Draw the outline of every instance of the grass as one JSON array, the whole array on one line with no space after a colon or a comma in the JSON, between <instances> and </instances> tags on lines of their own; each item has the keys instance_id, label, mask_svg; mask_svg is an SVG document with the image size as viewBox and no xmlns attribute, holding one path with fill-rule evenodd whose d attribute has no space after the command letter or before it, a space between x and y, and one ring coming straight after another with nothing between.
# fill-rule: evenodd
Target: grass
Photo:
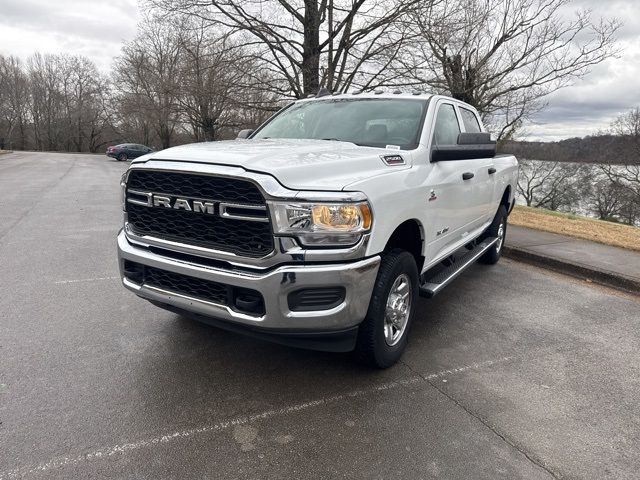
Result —
<instances>
[{"instance_id":1,"label":"grass","mask_svg":"<svg viewBox=\"0 0 640 480\"><path fill-rule=\"evenodd\" d=\"M555 233L562 234L573 237L632 250L640 252L640 228L580 216L541 209L522 206L516 206L509 217L509 224Z\"/></svg>"},{"instance_id":2,"label":"grass","mask_svg":"<svg viewBox=\"0 0 640 480\"><path fill-rule=\"evenodd\" d=\"M12 151L8 150L0 150L0 155L8 153L12 153Z\"/></svg>"}]
</instances>

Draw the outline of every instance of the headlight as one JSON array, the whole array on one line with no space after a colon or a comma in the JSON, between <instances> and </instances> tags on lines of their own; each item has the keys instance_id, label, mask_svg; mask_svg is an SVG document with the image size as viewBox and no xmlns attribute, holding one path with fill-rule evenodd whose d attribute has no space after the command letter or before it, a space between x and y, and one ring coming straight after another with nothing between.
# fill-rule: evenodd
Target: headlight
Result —
<instances>
[{"instance_id":1,"label":"headlight","mask_svg":"<svg viewBox=\"0 0 640 480\"><path fill-rule=\"evenodd\" d=\"M370 230L372 223L372 216L370 208L366 202L350 203L273 202L273 207L275 218L274 233L296 235L304 245L346 245L356 243L359 239L361 234Z\"/></svg>"}]
</instances>

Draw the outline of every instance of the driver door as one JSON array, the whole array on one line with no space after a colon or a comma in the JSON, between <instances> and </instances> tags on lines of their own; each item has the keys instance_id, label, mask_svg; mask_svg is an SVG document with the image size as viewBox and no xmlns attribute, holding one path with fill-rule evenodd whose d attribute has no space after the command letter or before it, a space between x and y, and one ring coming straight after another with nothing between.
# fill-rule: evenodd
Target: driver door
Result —
<instances>
[{"instance_id":1,"label":"driver door","mask_svg":"<svg viewBox=\"0 0 640 480\"><path fill-rule=\"evenodd\" d=\"M473 195L477 192L475 173L477 160L448 160L431 163L431 169L426 181L427 198L428 198L424 224L428 226L426 236L428 240L427 251L428 258L436 261L450 254L457 249L477 221L479 212ZM432 133L431 146L455 145L462 130L462 124L454 104L444 99L438 102ZM472 177L467 179L463 178L464 173L474 173Z\"/></svg>"}]
</instances>

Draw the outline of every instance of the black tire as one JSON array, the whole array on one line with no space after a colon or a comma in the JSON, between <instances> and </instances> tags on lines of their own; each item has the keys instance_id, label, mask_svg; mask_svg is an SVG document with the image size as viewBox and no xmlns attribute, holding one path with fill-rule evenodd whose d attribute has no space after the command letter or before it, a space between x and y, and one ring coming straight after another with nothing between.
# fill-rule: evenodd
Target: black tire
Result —
<instances>
[{"instance_id":1,"label":"black tire","mask_svg":"<svg viewBox=\"0 0 640 480\"><path fill-rule=\"evenodd\" d=\"M126 153L121 153L117 156L117 160L120 161L126 161L128 158Z\"/></svg>"},{"instance_id":2,"label":"black tire","mask_svg":"<svg viewBox=\"0 0 640 480\"><path fill-rule=\"evenodd\" d=\"M383 255L366 317L359 327L358 336L355 352L356 358L362 363L379 368L388 368L398 361L407 345L407 341L418 298L418 272L414 256L404 250L394 250ZM397 280L400 282L397 286L402 289L406 286L409 296L409 304L402 306L409 315L404 317L403 329L396 329L394 333L399 333L398 337L389 344L385 331L385 323L387 327L387 332L393 332L396 326L390 323L391 316L387 321L387 302L395 300L390 297L391 290ZM400 294L397 290L394 297L399 300Z\"/></svg>"},{"instance_id":3,"label":"black tire","mask_svg":"<svg viewBox=\"0 0 640 480\"><path fill-rule=\"evenodd\" d=\"M491 224L482 236L482 238L496 237L500 237L497 243L479 258L479 262L485 264L493 264L497 263L501 256L504 246L507 230L507 210L505 206L501 204Z\"/></svg>"}]
</instances>

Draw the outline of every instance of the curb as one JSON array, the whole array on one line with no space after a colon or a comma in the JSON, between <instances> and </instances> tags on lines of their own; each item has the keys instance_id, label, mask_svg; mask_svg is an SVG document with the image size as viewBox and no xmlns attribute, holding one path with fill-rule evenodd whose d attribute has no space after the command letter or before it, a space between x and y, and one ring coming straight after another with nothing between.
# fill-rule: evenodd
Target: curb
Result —
<instances>
[{"instance_id":1,"label":"curb","mask_svg":"<svg viewBox=\"0 0 640 480\"><path fill-rule=\"evenodd\" d=\"M623 275L589 266L539 254L522 248L506 246L505 244L503 253L506 257L568 275L587 281L613 288L637 295L640 294L640 281Z\"/></svg>"}]
</instances>

